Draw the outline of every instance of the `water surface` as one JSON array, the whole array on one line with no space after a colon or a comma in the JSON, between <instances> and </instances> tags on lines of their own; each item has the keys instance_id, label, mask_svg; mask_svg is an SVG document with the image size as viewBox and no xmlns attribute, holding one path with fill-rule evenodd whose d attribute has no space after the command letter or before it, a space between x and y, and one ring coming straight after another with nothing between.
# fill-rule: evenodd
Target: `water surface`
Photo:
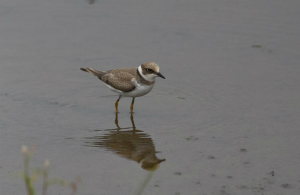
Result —
<instances>
[{"instance_id":1,"label":"water surface","mask_svg":"<svg viewBox=\"0 0 300 195\"><path fill-rule=\"evenodd\" d=\"M300 78L300 42L299 1L294 0L284 1L199 1L195 0L179 1L113 1L51 0L16 0L0 2L0 69L0 157L0 182L1 194L20 194L25 192L24 183L14 174L22 169L21 145L35 144L36 150L32 162L33 167L42 166L46 158L51 162L50 176L72 180L77 177L81 177L78 194L173 194L286 194L300 194L299 158ZM118 97L96 78L81 71L77 67L90 67L103 70L137 66L146 61L154 61L159 64L166 79L157 78L154 89L144 97L136 98L133 118L129 115L131 98L122 98L119 104L119 112L117 124L114 109L114 103ZM51 186L49 193L68 193L67 189Z\"/></svg>"}]
</instances>

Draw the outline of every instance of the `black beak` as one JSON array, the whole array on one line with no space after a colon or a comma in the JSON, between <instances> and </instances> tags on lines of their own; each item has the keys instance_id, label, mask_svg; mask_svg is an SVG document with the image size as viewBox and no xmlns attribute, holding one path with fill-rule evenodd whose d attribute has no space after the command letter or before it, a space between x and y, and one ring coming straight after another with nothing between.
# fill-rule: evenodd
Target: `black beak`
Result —
<instances>
[{"instance_id":1,"label":"black beak","mask_svg":"<svg viewBox=\"0 0 300 195\"><path fill-rule=\"evenodd\" d=\"M166 78L159 72L157 73L156 74L156 75L164 79Z\"/></svg>"}]
</instances>

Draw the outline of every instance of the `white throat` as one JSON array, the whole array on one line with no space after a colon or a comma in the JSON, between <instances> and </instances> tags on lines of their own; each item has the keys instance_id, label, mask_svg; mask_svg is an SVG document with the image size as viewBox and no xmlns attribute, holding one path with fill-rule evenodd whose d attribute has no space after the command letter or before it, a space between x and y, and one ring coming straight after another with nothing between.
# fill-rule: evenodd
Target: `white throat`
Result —
<instances>
[{"instance_id":1,"label":"white throat","mask_svg":"<svg viewBox=\"0 0 300 195\"><path fill-rule=\"evenodd\" d=\"M141 64L138 68L138 70L141 76L146 80L150 82L156 81L155 80L156 75L152 74L144 75L142 72Z\"/></svg>"}]
</instances>

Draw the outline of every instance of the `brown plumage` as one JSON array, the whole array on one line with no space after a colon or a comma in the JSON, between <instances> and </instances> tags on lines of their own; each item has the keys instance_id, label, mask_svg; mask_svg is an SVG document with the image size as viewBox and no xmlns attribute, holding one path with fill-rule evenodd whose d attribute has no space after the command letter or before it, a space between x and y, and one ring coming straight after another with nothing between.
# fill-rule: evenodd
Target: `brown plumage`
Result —
<instances>
[{"instance_id":1,"label":"brown plumage","mask_svg":"<svg viewBox=\"0 0 300 195\"><path fill-rule=\"evenodd\" d=\"M82 71L89 72L95 76L97 76L100 80L118 90L125 92L129 92L135 89L136 88L132 83L132 77L136 78L137 82L140 83L144 84L151 85L155 83L155 81L151 82L150 82L139 76L138 69L139 68L122 68L113 70L105 71L101 71L90 68L86 67L88 68L80 68Z\"/></svg>"},{"instance_id":2,"label":"brown plumage","mask_svg":"<svg viewBox=\"0 0 300 195\"><path fill-rule=\"evenodd\" d=\"M145 95L151 91L155 82L155 77L160 76L158 77L166 78L159 72L159 68L157 64L153 62L146 62L141 65L137 68L122 68L113 70L105 71L101 71L93 69L88 67L84 68L80 68L80 70L90 73L97 77L106 84L113 91L119 94L119 99L115 102L116 111L117 113L118 102L121 98L123 96L133 97L131 108L131 113L133 110L134 98Z\"/></svg>"}]
</instances>

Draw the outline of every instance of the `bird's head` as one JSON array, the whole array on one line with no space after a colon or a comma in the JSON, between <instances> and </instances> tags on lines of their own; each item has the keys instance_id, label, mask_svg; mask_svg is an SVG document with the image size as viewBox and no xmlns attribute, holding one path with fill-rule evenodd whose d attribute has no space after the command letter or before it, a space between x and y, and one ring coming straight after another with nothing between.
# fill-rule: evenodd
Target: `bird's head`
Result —
<instances>
[{"instance_id":1,"label":"bird's head","mask_svg":"<svg viewBox=\"0 0 300 195\"><path fill-rule=\"evenodd\" d=\"M156 63L152 62L146 62L142 64L141 64L138 69L139 72L145 80L152 82L154 81L156 77L160 77L164 79L166 78L159 72L159 67Z\"/></svg>"}]
</instances>

